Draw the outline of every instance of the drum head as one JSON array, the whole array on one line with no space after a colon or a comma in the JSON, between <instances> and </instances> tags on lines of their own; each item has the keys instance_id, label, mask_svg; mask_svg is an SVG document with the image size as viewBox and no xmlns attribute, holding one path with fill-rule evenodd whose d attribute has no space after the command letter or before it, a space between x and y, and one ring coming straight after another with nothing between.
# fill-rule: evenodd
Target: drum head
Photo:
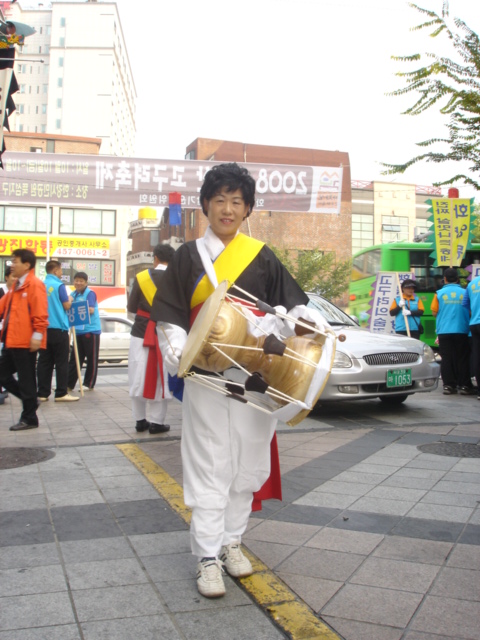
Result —
<instances>
[{"instance_id":1,"label":"drum head","mask_svg":"<svg viewBox=\"0 0 480 640\"><path fill-rule=\"evenodd\" d=\"M222 304L225 298L229 285L228 281L221 282L211 295L207 299L204 303L191 328L183 351L179 366L178 376L183 377L187 374L201 350L203 349L205 341L209 336Z\"/></svg>"}]
</instances>

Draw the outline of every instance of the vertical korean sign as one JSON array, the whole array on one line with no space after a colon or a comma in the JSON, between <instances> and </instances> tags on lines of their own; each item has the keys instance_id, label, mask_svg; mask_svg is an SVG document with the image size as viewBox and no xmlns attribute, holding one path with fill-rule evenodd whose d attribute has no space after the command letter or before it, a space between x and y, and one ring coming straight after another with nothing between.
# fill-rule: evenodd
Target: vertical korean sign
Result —
<instances>
[{"instance_id":1,"label":"vertical korean sign","mask_svg":"<svg viewBox=\"0 0 480 640\"><path fill-rule=\"evenodd\" d=\"M390 316L389 310L395 297L400 294L398 283L403 281L408 278L414 279L415 277L413 272L398 273L397 279L397 272L379 272L373 286L373 296L369 312L370 316L368 329L374 333L391 334L395 334L395 321L394 317Z\"/></svg>"},{"instance_id":2,"label":"vertical korean sign","mask_svg":"<svg viewBox=\"0 0 480 640\"><path fill-rule=\"evenodd\" d=\"M434 244L431 256L434 260L434 266L442 266L447 267L460 266L467 249L471 247L471 242L473 199L441 198L427 201L431 206L430 211L431 215L430 220L433 224Z\"/></svg>"}]
</instances>

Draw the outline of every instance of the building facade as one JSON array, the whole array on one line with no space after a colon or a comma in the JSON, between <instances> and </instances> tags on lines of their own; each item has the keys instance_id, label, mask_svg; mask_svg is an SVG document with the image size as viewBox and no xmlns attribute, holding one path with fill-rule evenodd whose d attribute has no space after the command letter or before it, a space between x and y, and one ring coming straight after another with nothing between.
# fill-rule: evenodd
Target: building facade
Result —
<instances>
[{"instance_id":1,"label":"building facade","mask_svg":"<svg viewBox=\"0 0 480 640\"><path fill-rule=\"evenodd\" d=\"M352 253L376 244L382 244L401 241L412 241L416 237L428 231L429 206L426 202L429 198L442 196L441 188L436 187L378 181L352 181Z\"/></svg>"},{"instance_id":2,"label":"building facade","mask_svg":"<svg viewBox=\"0 0 480 640\"><path fill-rule=\"evenodd\" d=\"M131 157L134 153L136 93L116 3L89 1L83 3L57 2L34 9L22 8L22 3L1 3L5 18L25 23L35 28L37 32L25 39L25 44L16 54L15 72L20 89L14 98L17 110L9 119L11 130L18 132L96 137L102 141L100 154Z\"/></svg>"},{"instance_id":3,"label":"building facade","mask_svg":"<svg viewBox=\"0 0 480 640\"><path fill-rule=\"evenodd\" d=\"M0 281L4 281L5 266L10 262L13 249L28 248L37 256L36 275L42 279L45 275L45 264L48 259L57 259L62 263L63 280L67 286L72 286L75 272L84 271L89 275L89 283L96 292L100 307L106 311L119 313L125 311L126 306L125 287L126 259L129 243L127 239L129 208L124 207L64 205L26 204L8 202L8 197L2 197L0 204ZM11 151L28 152L36 161L42 158L40 151L62 154L88 154L97 155L102 143L100 139L11 132L5 134L6 147ZM32 166L32 179L38 190L46 187L45 175L39 171L43 163L34 162ZM62 162L49 159L48 164L53 163L55 171L61 173L65 168ZM81 162L77 170L82 171ZM9 162L8 156L4 161Z\"/></svg>"}]
</instances>

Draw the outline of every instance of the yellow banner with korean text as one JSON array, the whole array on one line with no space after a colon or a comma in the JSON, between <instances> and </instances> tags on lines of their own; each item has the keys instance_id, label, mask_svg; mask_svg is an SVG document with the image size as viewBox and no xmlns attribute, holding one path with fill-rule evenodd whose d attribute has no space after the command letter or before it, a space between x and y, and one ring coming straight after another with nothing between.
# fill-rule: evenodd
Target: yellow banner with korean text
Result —
<instances>
[{"instance_id":1,"label":"yellow banner with korean text","mask_svg":"<svg viewBox=\"0 0 480 640\"><path fill-rule=\"evenodd\" d=\"M434 235L433 251L431 255L434 260L434 266L443 266L447 267L460 266L466 251L471 245L473 199L439 198L428 201L431 205L431 215L430 220L433 224L432 228Z\"/></svg>"},{"instance_id":2,"label":"yellow banner with korean text","mask_svg":"<svg viewBox=\"0 0 480 640\"><path fill-rule=\"evenodd\" d=\"M49 237L49 258L75 257L106 258L110 258L110 239L104 239L81 237L70 238L66 237ZM38 257L47 257L47 240L45 236L9 235L2 235L0 238L0 256L11 256L14 250L19 249L29 249Z\"/></svg>"}]
</instances>

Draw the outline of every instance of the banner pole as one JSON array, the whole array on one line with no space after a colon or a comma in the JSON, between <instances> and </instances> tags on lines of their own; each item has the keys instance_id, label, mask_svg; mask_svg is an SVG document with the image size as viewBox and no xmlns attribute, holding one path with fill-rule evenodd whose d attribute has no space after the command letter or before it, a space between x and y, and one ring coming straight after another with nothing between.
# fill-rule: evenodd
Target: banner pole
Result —
<instances>
[{"instance_id":1,"label":"banner pole","mask_svg":"<svg viewBox=\"0 0 480 640\"><path fill-rule=\"evenodd\" d=\"M76 364L77 373L79 382L80 390L81 397L84 397L84 393L82 381L81 376L81 370L79 361L78 350L76 339L76 334L74 325L70 329L73 340L73 344Z\"/></svg>"},{"instance_id":2,"label":"banner pole","mask_svg":"<svg viewBox=\"0 0 480 640\"><path fill-rule=\"evenodd\" d=\"M404 316L406 328L407 333L408 337L411 337L410 329L407 317L408 316ZM400 280L398 272L396 272L396 277L398 286L400 293L400 297L402 297L402 292ZM403 314L403 310L402 308L402 312Z\"/></svg>"}]
</instances>

